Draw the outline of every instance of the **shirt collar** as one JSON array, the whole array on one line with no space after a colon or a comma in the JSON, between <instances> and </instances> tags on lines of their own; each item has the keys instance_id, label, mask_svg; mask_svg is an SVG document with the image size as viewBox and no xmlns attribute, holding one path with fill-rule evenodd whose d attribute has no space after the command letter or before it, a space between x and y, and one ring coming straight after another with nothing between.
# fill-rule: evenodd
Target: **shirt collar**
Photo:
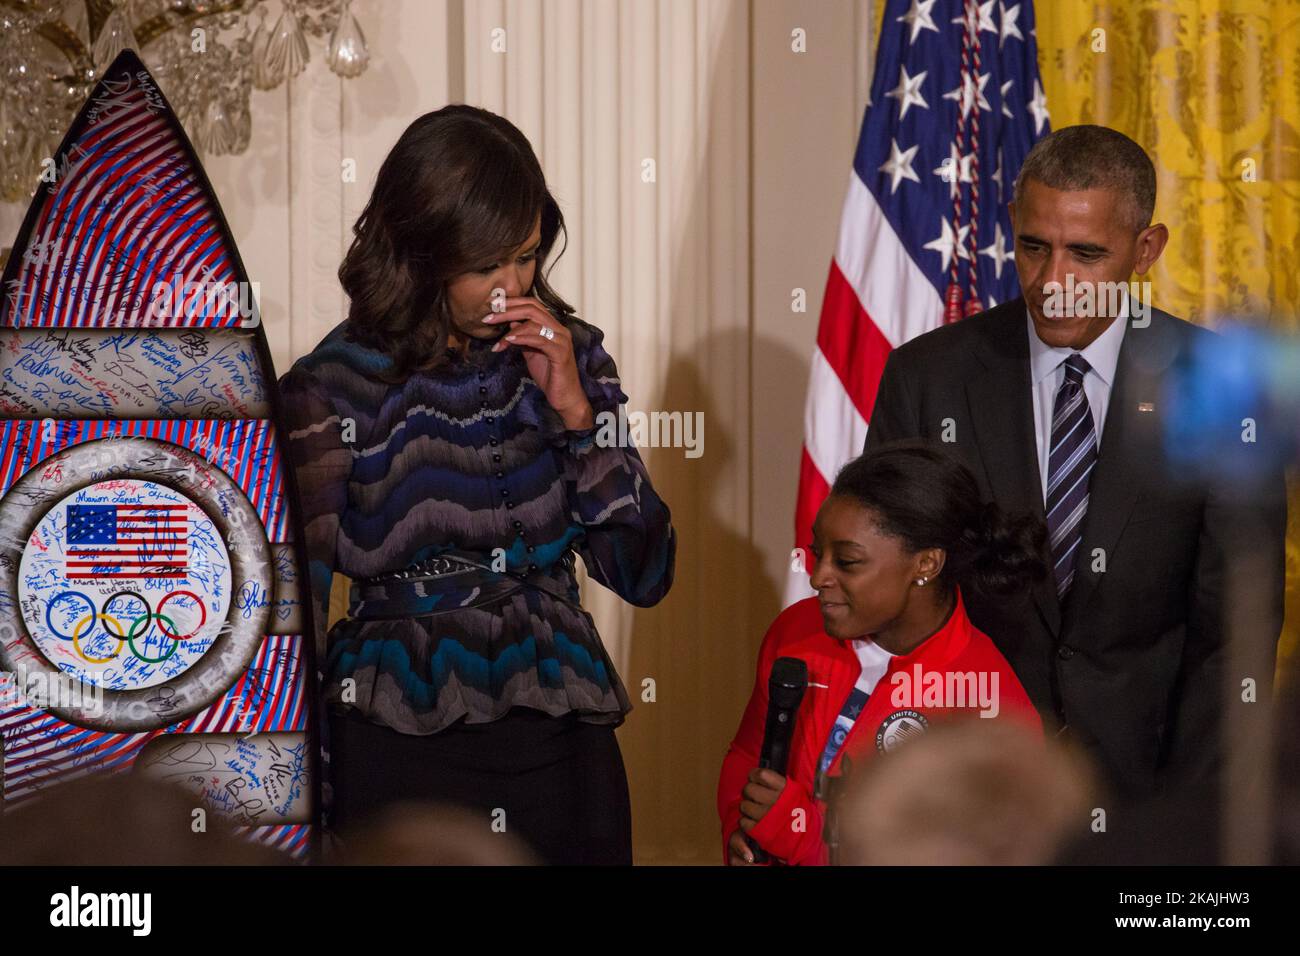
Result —
<instances>
[{"instance_id":1,"label":"shirt collar","mask_svg":"<svg viewBox=\"0 0 1300 956\"><path fill-rule=\"evenodd\" d=\"M960 588L954 587L956 598L954 608L946 623L936 632L908 653L891 657L889 664L890 671L910 668L914 663L923 662L927 670L940 669L959 655L970 643L973 626L968 618Z\"/></svg>"},{"instance_id":2,"label":"shirt collar","mask_svg":"<svg viewBox=\"0 0 1300 956\"><path fill-rule=\"evenodd\" d=\"M1117 316L1102 334L1079 352L1109 388L1113 385L1125 329L1128 322L1128 289L1123 289L1121 307ZM1030 368L1033 385L1038 385L1076 350L1065 347L1052 347L1042 342L1035 330L1032 318L1026 305L1026 317L1030 355Z\"/></svg>"}]
</instances>

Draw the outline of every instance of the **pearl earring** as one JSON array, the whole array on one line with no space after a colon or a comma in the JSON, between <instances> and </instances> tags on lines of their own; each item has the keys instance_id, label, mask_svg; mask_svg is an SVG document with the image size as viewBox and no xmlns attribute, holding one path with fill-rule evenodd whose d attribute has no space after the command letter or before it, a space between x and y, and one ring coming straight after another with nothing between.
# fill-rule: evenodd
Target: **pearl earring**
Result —
<instances>
[{"instance_id":1,"label":"pearl earring","mask_svg":"<svg viewBox=\"0 0 1300 956\"><path fill-rule=\"evenodd\" d=\"M928 577L922 577L917 579L916 579L915 583L919 586L925 586L928 582Z\"/></svg>"}]
</instances>

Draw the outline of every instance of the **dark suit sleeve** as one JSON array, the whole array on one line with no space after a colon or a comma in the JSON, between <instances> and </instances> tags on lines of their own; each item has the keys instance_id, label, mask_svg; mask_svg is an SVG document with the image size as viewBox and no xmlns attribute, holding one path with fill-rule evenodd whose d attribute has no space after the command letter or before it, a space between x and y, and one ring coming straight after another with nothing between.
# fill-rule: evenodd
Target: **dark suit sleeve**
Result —
<instances>
[{"instance_id":1,"label":"dark suit sleeve","mask_svg":"<svg viewBox=\"0 0 1300 956\"><path fill-rule=\"evenodd\" d=\"M1240 489L1214 488L1207 496L1192 587L1186 641L1167 720L1164 770L1169 784L1213 785L1230 742L1224 737L1224 721L1236 708L1253 708L1237 714L1246 722L1237 728L1248 731L1270 706L1277 642L1283 624L1285 579L1286 489L1284 477L1277 471L1256 491L1247 495ZM1241 643L1230 664L1226 636L1234 610L1228 599L1229 587L1235 582L1241 606L1236 622ZM1243 679L1252 678L1258 687L1256 703L1243 703Z\"/></svg>"},{"instance_id":2,"label":"dark suit sleeve","mask_svg":"<svg viewBox=\"0 0 1300 956\"><path fill-rule=\"evenodd\" d=\"M898 351L894 350L889 356L881 378L864 445L864 453L890 441L906 438L920 437L920 425L918 412L906 385L906 374L903 370Z\"/></svg>"}]
</instances>

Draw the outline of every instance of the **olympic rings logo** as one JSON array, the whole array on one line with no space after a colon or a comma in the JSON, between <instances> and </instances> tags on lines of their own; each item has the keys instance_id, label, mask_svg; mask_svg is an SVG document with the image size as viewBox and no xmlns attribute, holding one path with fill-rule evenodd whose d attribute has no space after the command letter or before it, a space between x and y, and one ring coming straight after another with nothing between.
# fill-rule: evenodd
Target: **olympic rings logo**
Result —
<instances>
[{"instance_id":1,"label":"olympic rings logo","mask_svg":"<svg viewBox=\"0 0 1300 956\"><path fill-rule=\"evenodd\" d=\"M161 663L174 655L181 642L193 638L201 631L207 620L207 609L201 597L192 591L179 589L165 594L154 611L144 596L132 590L118 591L104 599L97 612L92 599L83 592L68 590L59 593L46 604L45 622L50 632L58 639L71 642L74 652L87 663L100 664L114 660L121 652L124 646L129 646L133 655L144 663ZM192 598L200 610L200 622L190 633L183 635L177 634L175 620L162 612L167 603L178 597ZM70 635L61 633L50 618L55 604L66 597L84 601L89 610L77 620ZM92 633L97 622L103 622L105 633L112 639L117 638L117 647L104 657L89 656L81 646L82 633L89 626ZM108 611L113 601L127 596L137 600L147 609L135 618L125 634L120 620ZM161 657L148 657L135 645L141 625L145 626L145 635L139 639L147 646L147 639L155 620L163 637L170 639L171 643Z\"/></svg>"}]
</instances>

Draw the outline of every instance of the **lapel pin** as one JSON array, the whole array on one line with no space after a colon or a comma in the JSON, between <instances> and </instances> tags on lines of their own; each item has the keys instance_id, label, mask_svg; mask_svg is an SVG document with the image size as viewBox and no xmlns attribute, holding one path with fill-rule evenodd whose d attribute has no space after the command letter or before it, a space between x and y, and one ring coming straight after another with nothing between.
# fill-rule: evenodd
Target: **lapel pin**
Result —
<instances>
[{"instance_id":1,"label":"lapel pin","mask_svg":"<svg viewBox=\"0 0 1300 956\"><path fill-rule=\"evenodd\" d=\"M1147 402L1140 402L1138 405L1138 412L1150 412L1154 411L1154 407L1153 403Z\"/></svg>"}]
</instances>

